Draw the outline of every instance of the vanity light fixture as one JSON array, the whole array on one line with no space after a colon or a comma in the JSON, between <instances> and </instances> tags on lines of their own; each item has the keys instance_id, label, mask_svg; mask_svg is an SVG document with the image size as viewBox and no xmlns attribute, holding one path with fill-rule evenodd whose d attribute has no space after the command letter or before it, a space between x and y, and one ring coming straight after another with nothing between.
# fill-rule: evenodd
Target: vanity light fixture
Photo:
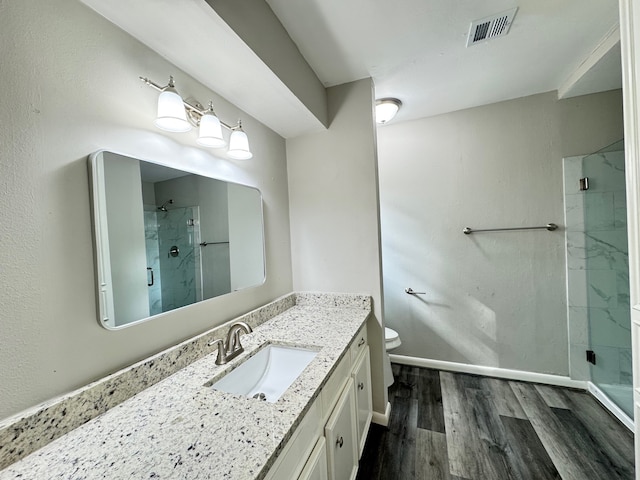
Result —
<instances>
[{"instance_id":1,"label":"vanity light fixture","mask_svg":"<svg viewBox=\"0 0 640 480\"><path fill-rule=\"evenodd\" d=\"M191 126L187 120L186 112L183 106L183 100L177 92L174 85L173 77L170 77L168 85L162 88L158 99L157 112L157 117L154 124L159 128L167 131L176 132L185 132L191 130Z\"/></svg>"},{"instance_id":2,"label":"vanity light fixture","mask_svg":"<svg viewBox=\"0 0 640 480\"><path fill-rule=\"evenodd\" d=\"M376 100L375 112L376 114L376 122L379 124L384 124L388 122L393 119L401 107L402 103L399 99L393 98L384 98L382 99Z\"/></svg>"},{"instance_id":3,"label":"vanity light fixture","mask_svg":"<svg viewBox=\"0 0 640 480\"><path fill-rule=\"evenodd\" d=\"M222 125L219 119L213 109L213 103L209 101L209 107L200 119L199 128L199 135L196 141L200 145L212 148L220 148L225 147L227 143L222 134Z\"/></svg>"},{"instance_id":4,"label":"vanity light fixture","mask_svg":"<svg viewBox=\"0 0 640 480\"><path fill-rule=\"evenodd\" d=\"M248 138L245 132L242 129L241 122L239 119L237 128L232 131L229 143L228 155L232 158L242 160L249 159L253 156L249 149Z\"/></svg>"},{"instance_id":5,"label":"vanity light fixture","mask_svg":"<svg viewBox=\"0 0 640 480\"><path fill-rule=\"evenodd\" d=\"M243 160L252 158L252 154L249 148L248 137L242 128L240 120L235 126L229 125L221 121L215 113L213 107L213 102L210 101L207 109L197 102L192 103L183 99L175 89L174 78L170 76L168 84L163 87L145 77L139 77L141 81L160 92L158 100L158 114L154 123L160 129L172 132L186 132L190 130L192 125L199 128L199 133L196 142L200 145L211 148L221 148L227 145L222 132L222 126L231 132L228 154L230 158Z\"/></svg>"}]
</instances>

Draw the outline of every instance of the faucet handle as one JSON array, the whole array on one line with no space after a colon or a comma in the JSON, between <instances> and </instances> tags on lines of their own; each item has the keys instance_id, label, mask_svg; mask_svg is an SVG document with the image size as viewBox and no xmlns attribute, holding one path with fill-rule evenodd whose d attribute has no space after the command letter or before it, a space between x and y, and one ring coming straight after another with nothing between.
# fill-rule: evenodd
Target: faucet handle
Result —
<instances>
[{"instance_id":1,"label":"faucet handle","mask_svg":"<svg viewBox=\"0 0 640 480\"><path fill-rule=\"evenodd\" d=\"M230 336L230 337L227 343L227 349L230 353L241 347L240 336L240 329L235 329Z\"/></svg>"},{"instance_id":2,"label":"faucet handle","mask_svg":"<svg viewBox=\"0 0 640 480\"><path fill-rule=\"evenodd\" d=\"M226 363L226 350L224 341L222 339L219 339L211 341L206 345L213 346L217 345L218 350L216 359L215 363L218 365L222 365Z\"/></svg>"}]
</instances>

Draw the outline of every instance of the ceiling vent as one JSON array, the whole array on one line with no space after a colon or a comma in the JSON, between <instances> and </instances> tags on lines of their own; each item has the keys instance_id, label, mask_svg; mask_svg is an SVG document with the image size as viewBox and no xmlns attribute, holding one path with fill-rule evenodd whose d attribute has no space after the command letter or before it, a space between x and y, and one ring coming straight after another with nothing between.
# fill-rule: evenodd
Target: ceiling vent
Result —
<instances>
[{"instance_id":1,"label":"ceiling vent","mask_svg":"<svg viewBox=\"0 0 640 480\"><path fill-rule=\"evenodd\" d=\"M472 22L470 28L467 43L467 47L489 40L493 38L506 35L509 31L514 18L517 11L518 7Z\"/></svg>"}]
</instances>

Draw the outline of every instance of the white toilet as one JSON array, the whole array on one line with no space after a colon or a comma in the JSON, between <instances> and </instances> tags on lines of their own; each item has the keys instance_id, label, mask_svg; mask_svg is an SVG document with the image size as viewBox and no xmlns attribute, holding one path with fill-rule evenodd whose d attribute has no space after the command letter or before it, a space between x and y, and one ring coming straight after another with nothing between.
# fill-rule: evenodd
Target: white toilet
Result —
<instances>
[{"instance_id":1,"label":"white toilet","mask_svg":"<svg viewBox=\"0 0 640 480\"><path fill-rule=\"evenodd\" d=\"M391 367L391 362L388 354L392 350L400 346L402 342L401 341L398 333L394 330L388 327L385 327L385 342L386 356L384 377L386 386L388 387L392 385L394 381L394 379Z\"/></svg>"},{"instance_id":2,"label":"white toilet","mask_svg":"<svg viewBox=\"0 0 640 480\"><path fill-rule=\"evenodd\" d=\"M389 327L385 327L385 344L387 352L400 346L402 342L401 341L397 332Z\"/></svg>"}]
</instances>

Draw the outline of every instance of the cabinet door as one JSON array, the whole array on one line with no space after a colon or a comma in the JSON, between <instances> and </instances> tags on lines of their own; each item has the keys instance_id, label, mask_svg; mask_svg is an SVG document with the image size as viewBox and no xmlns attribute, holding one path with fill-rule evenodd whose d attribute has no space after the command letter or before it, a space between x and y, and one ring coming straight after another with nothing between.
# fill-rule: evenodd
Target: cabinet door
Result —
<instances>
[{"instance_id":1,"label":"cabinet door","mask_svg":"<svg viewBox=\"0 0 640 480\"><path fill-rule=\"evenodd\" d=\"M355 387L357 428L358 447L358 456L361 456L365 446L366 438L372 418L372 400L371 385L370 362L369 348L367 347L356 363L353 370L352 375Z\"/></svg>"},{"instance_id":2,"label":"cabinet door","mask_svg":"<svg viewBox=\"0 0 640 480\"><path fill-rule=\"evenodd\" d=\"M278 456L274 464L266 475L265 480L289 480L297 478L305 466L306 461L314 447L317 438L323 434L323 426L321 422L321 410L319 401L315 401L296 429L295 431Z\"/></svg>"},{"instance_id":3,"label":"cabinet door","mask_svg":"<svg viewBox=\"0 0 640 480\"><path fill-rule=\"evenodd\" d=\"M358 454L354 389L353 379L350 377L325 427L325 435L327 443L327 451L329 480L351 480L355 478L358 466Z\"/></svg>"},{"instance_id":4,"label":"cabinet door","mask_svg":"<svg viewBox=\"0 0 640 480\"><path fill-rule=\"evenodd\" d=\"M321 437L317 443L298 480L328 480L328 478L326 444L325 438Z\"/></svg>"}]
</instances>

